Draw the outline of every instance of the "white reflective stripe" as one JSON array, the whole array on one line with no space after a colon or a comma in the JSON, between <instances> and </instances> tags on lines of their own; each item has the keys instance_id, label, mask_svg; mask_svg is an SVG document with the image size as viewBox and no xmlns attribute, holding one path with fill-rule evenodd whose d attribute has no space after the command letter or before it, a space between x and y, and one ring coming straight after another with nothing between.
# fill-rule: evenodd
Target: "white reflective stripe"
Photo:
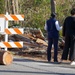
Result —
<instances>
[{"instance_id":1,"label":"white reflective stripe","mask_svg":"<svg viewBox=\"0 0 75 75\"><path fill-rule=\"evenodd\" d=\"M5 15L5 17L9 20L15 20L9 15Z\"/></svg>"},{"instance_id":2,"label":"white reflective stripe","mask_svg":"<svg viewBox=\"0 0 75 75\"><path fill-rule=\"evenodd\" d=\"M9 42L9 44L13 47L18 47L13 43L15 42Z\"/></svg>"},{"instance_id":3,"label":"white reflective stripe","mask_svg":"<svg viewBox=\"0 0 75 75\"><path fill-rule=\"evenodd\" d=\"M18 34L12 29L8 29L11 33L12 34Z\"/></svg>"},{"instance_id":4,"label":"white reflective stripe","mask_svg":"<svg viewBox=\"0 0 75 75\"><path fill-rule=\"evenodd\" d=\"M21 16L23 15L15 15L19 20L23 21L25 19Z\"/></svg>"},{"instance_id":5,"label":"white reflective stripe","mask_svg":"<svg viewBox=\"0 0 75 75\"><path fill-rule=\"evenodd\" d=\"M24 33L24 29L23 28L19 28L19 29L22 33L23 34Z\"/></svg>"},{"instance_id":6,"label":"white reflective stripe","mask_svg":"<svg viewBox=\"0 0 75 75\"><path fill-rule=\"evenodd\" d=\"M6 47L1 41L0 43L0 47L6 48Z\"/></svg>"}]
</instances>

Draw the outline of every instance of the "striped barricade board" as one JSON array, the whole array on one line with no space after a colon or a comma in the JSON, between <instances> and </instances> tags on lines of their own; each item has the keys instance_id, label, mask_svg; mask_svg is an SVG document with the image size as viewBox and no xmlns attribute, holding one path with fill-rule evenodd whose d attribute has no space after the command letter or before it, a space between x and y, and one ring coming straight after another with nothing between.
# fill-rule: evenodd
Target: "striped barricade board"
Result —
<instances>
[{"instance_id":1,"label":"striped barricade board","mask_svg":"<svg viewBox=\"0 0 75 75\"><path fill-rule=\"evenodd\" d=\"M23 28L6 28L5 30L5 34L23 34L24 33L23 30L24 32Z\"/></svg>"},{"instance_id":2,"label":"striped barricade board","mask_svg":"<svg viewBox=\"0 0 75 75\"><path fill-rule=\"evenodd\" d=\"M0 42L0 48L22 48L23 46L23 42L19 41L21 42Z\"/></svg>"},{"instance_id":3,"label":"striped barricade board","mask_svg":"<svg viewBox=\"0 0 75 75\"><path fill-rule=\"evenodd\" d=\"M14 42L15 41L11 42L8 42L8 34L23 34L24 32L23 33L23 28L8 28L8 21L24 21L24 15L20 14L21 15L11 14L0 14L1 19L5 18L3 19L5 19L5 24L2 25L5 25L4 32L2 30L2 34L5 34L5 42L0 42L0 48L22 48L23 46L23 42L22 41Z\"/></svg>"},{"instance_id":4,"label":"striped barricade board","mask_svg":"<svg viewBox=\"0 0 75 75\"><path fill-rule=\"evenodd\" d=\"M0 25L1 23L0 28L0 32L1 34L5 34L5 42L0 42L0 48L5 48L5 53L7 50L7 48L22 48L23 46L23 42L21 41L16 42L14 41L9 42L8 39L8 34L23 34L23 29L19 28L8 28L8 21L24 21L24 15L18 15L12 14L8 14L8 12L6 12L6 15L2 14L0 14ZM12 62L12 59L11 54L7 53L9 54L6 53L5 55L4 51L2 52L0 52L1 53L0 56L1 57L0 60L0 64L8 64Z\"/></svg>"},{"instance_id":5,"label":"striped barricade board","mask_svg":"<svg viewBox=\"0 0 75 75\"><path fill-rule=\"evenodd\" d=\"M0 14L0 17L5 17L6 20L13 21L24 21L24 15L20 14L22 15L18 15L14 14L15 15L11 14L8 15Z\"/></svg>"}]
</instances>

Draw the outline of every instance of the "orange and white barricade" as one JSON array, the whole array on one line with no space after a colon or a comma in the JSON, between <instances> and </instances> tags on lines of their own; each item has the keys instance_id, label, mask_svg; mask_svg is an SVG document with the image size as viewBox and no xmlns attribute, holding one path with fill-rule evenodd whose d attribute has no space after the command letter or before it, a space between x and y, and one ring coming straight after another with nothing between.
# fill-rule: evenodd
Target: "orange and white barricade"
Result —
<instances>
[{"instance_id":1,"label":"orange and white barricade","mask_svg":"<svg viewBox=\"0 0 75 75\"><path fill-rule=\"evenodd\" d=\"M8 40L8 34L23 34L23 28L8 28L8 21L23 21L24 19L24 15L16 15L10 14L10 16L7 12L6 15L2 14L0 16L0 33L5 35L5 42L0 42L0 48L5 48L5 50L0 52L0 64L2 64L6 65L11 64L13 59L12 54L7 51L7 48L22 48L23 46L23 42L21 41L15 42L17 41L12 41L12 39L9 43Z\"/></svg>"},{"instance_id":2,"label":"orange and white barricade","mask_svg":"<svg viewBox=\"0 0 75 75\"><path fill-rule=\"evenodd\" d=\"M23 46L23 42L22 41L20 42L21 41L17 42L8 42L8 34L23 34L24 30L23 32L23 28L8 28L8 21L24 21L24 15L20 14L22 15L10 14L6 13L4 16L4 14L0 14L1 19L3 16L5 23L2 24L6 25L3 27L5 27L3 32L2 30L2 33L5 34L5 42L0 42L0 48L5 48L6 52L7 50L7 48L22 48Z\"/></svg>"}]
</instances>

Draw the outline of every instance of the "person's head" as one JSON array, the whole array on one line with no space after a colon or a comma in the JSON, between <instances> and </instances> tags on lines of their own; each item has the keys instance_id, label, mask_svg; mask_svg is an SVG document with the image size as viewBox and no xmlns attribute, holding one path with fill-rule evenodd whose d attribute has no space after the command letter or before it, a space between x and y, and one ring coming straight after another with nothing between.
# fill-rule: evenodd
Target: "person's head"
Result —
<instances>
[{"instance_id":1,"label":"person's head","mask_svg":"<svg viewBox=\"0 0 75 75\"><path fill-rule=\"evenodd\" d=\"M74 7L71 11L71 15L75 15L75 9Z\"/></svg>"},{"instance_id":2,"label":"person's head","mask_svg":"<svg viewBox=\"0 0 75 75\"><path fill-rule=\"evenodd\" d=\"M53 18L57 17L56 16L56 15L53 11L51 14L52 19Z\"/></svg>"}]
</instances>

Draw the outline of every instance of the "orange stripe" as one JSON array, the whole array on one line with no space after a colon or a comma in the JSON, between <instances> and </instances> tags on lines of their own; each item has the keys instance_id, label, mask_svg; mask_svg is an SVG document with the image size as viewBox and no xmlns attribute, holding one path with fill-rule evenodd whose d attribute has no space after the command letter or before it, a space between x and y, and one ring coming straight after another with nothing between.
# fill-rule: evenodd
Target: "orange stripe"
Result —
<instances>
[{"instance_id":1,"label":"orange stripe","mask_svg":"<svg viewBox=\"0 0 75 75\"><path fill-rule=\"evenodd\" d=\"M14 42L18 48L22 48L22 45L18 42Z\"/></svg>"},{"instance_id":2,"label":"orange stripe","mask_svg":"<svg viewBox=\"0 0 75 75\"><path fill-rule=\"evenodd\" d=\"M11 34L11 32L7 29L5 29L5 31L7 34Z\"/></svg>"},{"instance_id":3,"label":"orange stripe","mask_svg":"<svg viewBox=\"0 0 75 75\"><path fill-rule=\"evenodd\" d=\"M7 21L8 19L9 18L5 18L7 17L3 14L0 14L0 17L4 17Z\"/></svg>"},{"instance_id":4,"label":"orange stripe","mask_svg":"<svg viewBox=\"0 0 75 75\"><path fill-rule=\"evenodd\" d=\"M20 15L22 16L23 19L24 17L24 15Z\"/></svg>"},{"instance_id":5,"label":"orange stripe","mask_svg":"<svg viewBox=\"0 0 75 75\"><path fill-rule=\"evenodd\" d=\"M5 15L4 14L0 14L0 17L4 17Z\"/></svg>"},{"instance_id":6,"label":"orange stripe","mask_svg":"<svg viewBox=\"0 0 75 75\"><path fill-rule=\"evenodd\" d=\"M18 28L14 28L14 31L18 34L22 34L22 33Z\"/></svg>"},{"instance_id":7,"label":"orange stripe","mask_svg":"<svg viewBox=\"0 0 75 75\"><path fill-rule=\"evenodd\" d=\"M18 20L20 20L14 15L10 15L13 19L17 21Z\"/></svg>"},{"instance_id":8,"label":"orange stripe","mask_svg":"<svg viewBox=\"0 0 75 75\"><path fill-rule=\"evenodd\" d=\"M3 42L4 45L9 48L13 48L12 47L8 42Z\"/></svg>"},{"instance_id":9,"label":"orange stripe","mask_svg":"<svg viewBox=\"0 0 75 75\"><path fill-rule=\"evenodd\" d=\"M4 14L0 14L0 17L4 17L7 21L8 20Z\"/></svg>"},{"instance_id":10,"label":"orange stripe","mask_svg":"<svg viewBox=\"0 0 75 75\"><path fill-rule=\"evenodd\" d=\"M5 15L5 19L8 20L10 20L6 17Z\"/></svg>"}]
</instances>

